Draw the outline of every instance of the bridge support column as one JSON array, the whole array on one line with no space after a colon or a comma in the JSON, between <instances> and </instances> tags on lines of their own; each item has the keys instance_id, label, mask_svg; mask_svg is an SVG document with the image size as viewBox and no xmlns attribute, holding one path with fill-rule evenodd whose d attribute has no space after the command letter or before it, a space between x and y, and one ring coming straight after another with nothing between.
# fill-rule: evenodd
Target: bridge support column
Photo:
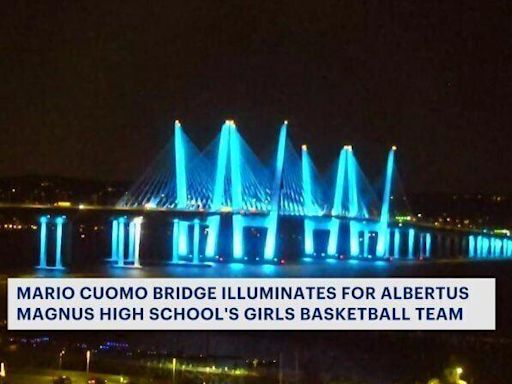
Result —
<instances>
[{"instance_id":1,"label":"bridge support column","mask_svg":"<svg viewBox=\"0 0 512 384\"><path fill-rule=\"evenodd\" d=\"M174 218L173 223L172 245L172 253L171 262L174 263L178 263L179 259L178 248L178 240L177 240L179 236L179 222L176 218L175 220Z\"/></svg>"},{"instance_id":2,"label":"bridge support column","mask_svg":"<svg viewBox=\"0 0 512 384\"><path fill-rule=\"evenodd\" d=\"M45 269L64 269L63 264L63 247L64 239L63 235L64 229L63 227L66 221L66 216L58 216L53 219L49 216L42 216L39 221L40 225L39 260L38 268ZM54 256L54 260L53 258L54 266L50 265L48 251L53 244ZM52 244L50 241L54 234L55 238L54 242Z\"/></svg>"},{"instance_id":3,"label":"bridge support column","mask_svg":"<svg viewBox=\"0 0 512 384\"><path fill-rule=\"evenodd\" d=\"M201 252L200 248L201 228L201 220L197 218L190 221L175 219L173 220L172 239L172 247L171 264L210 265L210 263L201 263L200 260ZM188 233L191 226L192 228L192 246L189 245L189 237ZM180 250L180 245L188 250L184 255ZM186 244L179 244L184 241L186 239ZM186 237L183 235L183 231L187 233ZM191 254L187 253L190 248L191 250ZM209 237L207 237L208 242Z\"/></svg>"},{"instance_id":4,"label":"bridge support column","mask_svg":"<svg viewBox=\"0 0 512 384\"><path fill-rule=\"evenodd\" d=\"M327 251L327 255L330 256L336 256L338 252L338 244L339 234L340 222L338 219L332 218L329 227L330 227Z\"/></svg>"},{"instance_id":5,"label":"bridge support column","mask_svg":"<svg viewBox=\"0 0 512 384\"><path fill-rule=\"evenodd\" d=\"M415 234L415 230L412 228L411 227L408 231L408 258L410 259L414 257L414 250Z\"/></svg>"},{"instance_id":6,"label":"bridge support column","mask_svg":"<svg viewBox=\"0 0 512 384\"><path fill-rule=\"evenodd\" d=\"M476 253L475 250L476 244L474 235L469 235L468 238L468 257L470 258L474 258Z\"/></svg>"},{"instance_id":7,"label":"bridge support column","mask_svg":"<svg viewBox=\"0 0 512 384\"><path fill-rule=\"evenodd\" d=\"M490 247L490 243L489 238L485 237L483 239L483 255L482 255L484 258L488 258L489 257Z\"/></svg>"},{"instance_id":8,"label":"bridge support column","mask_svg":"<svg viewBox=\"0 0 512 384\"><path fill-rule=\"evenodd\" d=\"M502 239L496 239L495 246L496 252L496 256L497 258L501 258L502 256L502 248L503 244Z\"/></svg>"},{"instance_id":9,"label":"bridge support column","mask_svg":"<svg viewBox=\"0 0 512 384\"><path fill-rule=\"evenodd\" d=\"M360 247L359 230L359 226L357 222L351 221L350 224L350 256L355 257L359 257L360 255Z\"/></svg>"},{"instance_id":10,"label":"bridge support column","mask_svg":"<svg viewBox=\"0 0 512 384\"><path fill-rule=\"evenodd\" d=\"M363 256L365 257L369 257L369 232L365 230L363 232Z\"/></svg>"},{"instance_id":11,"label":"bridge support column","mask_svg":"<svg viewBox=\"0 0 512 384\"><path fill-rule=\"evenodd\" d=\"M233 222L233 258L237 260L242 259L244 255L243 242L243 232L244 228L243 223L243 218L238 214L234 214L232 218Z\"/></svg>"},{"instance_id":12,"label":"bridge support column","mask_svg":"<svg viewBox=\"0 0 512 384\"><path fill-rule=\"evenodd\" d=\"M112 260L117 267L140 267L140 245L141 233L142 217L135 217L129 220L127 217L120 217L112 221L112 239L111 243L112 251ZM126 231L128 231L128 236L126 236Z\"/></svg>"},{"instance_id":13,"label":"bridge support column","mask_svg":"<svg viewBox=\"0 0 512 384\"><path fill-rule=\"evenodd\" d=\"M197 264L198 262L199 264L199 245L200 227L200 223L199 219L194 219L193 226L194 224L194 228L193 251L193 263Z\"/></svg>"},{"instance_id":14,"label":"bridge support column","mask_svg":"<svg viewBox=\"0 0 512 384\"><path fill-rule=\"evenodd\" d=\"M216 256L217 250L217 245L220 226L220 216L212 216L207 219L208 233L206 243L205 256L208 258L212 258Z\"/></svg>"},{"instance_id":15,"label":"bridge support column","mask_svg":"<svg viewBox=\"0 0 512 384\"><path fill-rule=\"evenodd\" d=\"M46 216L44 216L40 218L40 245L39 268L46 268L47 266L47 240L48 222L49 218Z\"/></svg>"},{"instance_id":16,"label":"bridge support column","mask_svg":"<svg viewBox=\"0 0 512 384\"><path fill-rule=\"evenodd\" d=\"M423 259L425 255L424 249L425 243L425 237L424 239L425 234L424 233L420 233L419 238L419 250L418 255L419 259Z\"/></svg>"},{"instance_id":17,"label":"bridge support column","mask_svg":"<svg viewBox=\"0 0 512 384\"><path fill-rule=\"evenodd\" d=\"M314 242L313 237L314 227L313 223L310 219L306 218L304 220L304 252L306 256L310 256L313 255L314 251Z\"/></svg>"},{"instance_id":18,"label":"bridge support column","mask_svg":"<svg viewBox=\"0 0 512 384\"><path fill-rule=\"evenodd\" d=\"M390 228L386 228L386 234L385 251L385 257L389 258L390 256L390 252L391 234L391 230Z\"/></svg>"},{"instance_id":19,"label":"bridge support column","mask_svg":"<svg viewBox=\"0 0 512 384\"><path fill-rule=\"evenodd\" d=\"M398 259L400 258L400 231L397 227L394 231L394 245L393 256Z\"/></svg>"},{"instance_id":20,"label":"bridge support column","mask_svg":"<svg viewBox=\"0 0 512 384\"><path fill-rule=\"evenodd\" d=\"M425 257L430 259L431 255L432 237L430 233L426 233L425 236Z\"/></svg>"}]
</instances>

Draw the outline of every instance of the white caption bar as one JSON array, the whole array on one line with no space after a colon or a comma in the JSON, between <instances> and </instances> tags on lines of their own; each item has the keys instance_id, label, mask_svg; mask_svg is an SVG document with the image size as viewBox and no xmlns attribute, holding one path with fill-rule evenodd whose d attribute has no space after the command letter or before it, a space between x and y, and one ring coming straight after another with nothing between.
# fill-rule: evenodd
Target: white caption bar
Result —
<instances>
[{"instance_id":1,"label":"white caption bar","mask_svg":"<svg viewBox=\"0 0 512 384\"><path fill-rule=\"evenodd\" d=\"M135 279L103 278L93 279L71 278L9 278L8 283L8 330L15 330L495 330L495 278L371 278L325 279L170 279L163 278Z\"/></svg>"}]
</instances>

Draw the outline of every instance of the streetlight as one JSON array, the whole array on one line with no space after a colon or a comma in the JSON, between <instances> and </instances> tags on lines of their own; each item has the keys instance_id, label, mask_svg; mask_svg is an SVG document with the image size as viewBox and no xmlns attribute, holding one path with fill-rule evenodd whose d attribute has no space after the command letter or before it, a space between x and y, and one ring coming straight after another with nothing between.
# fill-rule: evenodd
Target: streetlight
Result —
<instances>
[{"instance_id":1,"label":"streetlight","mask_svg":"<svg viewBox=\"0 0 512 384\"><path fill-rule=\"evenodd\" d=\"M92 351L88 350L86 352L86 372L87 376L89 375L90 365L91 356L91 352Z\"/></svg>"},{"instance_id":2,"label":"streetlight","mask_svg":"<svg viewBox=\"0 0 512 384\"><path fill-rule=\"evenodd\" d=\"M65 349L62 349L60 353L59 354L59 370L62 370L63 357L65 353Z\"/></svg>"},{"instance_id":3,"label":"streetlight","mask_svg":"<svg viewBox=\"0 0 512 384\"><path fill-rule=\"evenodd\" d=\"M172 362L172 383L175 384L175 380L176 366L177 361L175 357L173 357Z\"/></svg>"}]
</instances>

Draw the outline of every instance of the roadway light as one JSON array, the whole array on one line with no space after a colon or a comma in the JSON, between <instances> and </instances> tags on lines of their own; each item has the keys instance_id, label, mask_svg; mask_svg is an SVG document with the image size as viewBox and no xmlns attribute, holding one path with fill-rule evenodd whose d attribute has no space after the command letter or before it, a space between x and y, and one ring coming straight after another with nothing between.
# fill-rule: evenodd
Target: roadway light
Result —
<instances>
[{"instance_id":1,"label":"roadway light","mask_svg":"<svg viewBox=\"0 0 512 384\"><path fill-rule=\"evenodd\" d=\"M1 378L5 378L6 377L6 373L5 364L3 361L0 365L0 376Z\"/></svg>"},{"instance_id":2,"label":"roadway light","mask_svg":"<svg viewBox=\"0 0 512 384\"><path fill-rule=\"evenodd\" d=\"M59 354L59 370L61 370L62 369L63 357L65 354L65 349L64 350L63 348Z\"/></svg>"},{"instance_id":3,"label":"roadway light","mask_svg":"<svg viewBox=\"0 0 512 384\"><path fill-rule=\"evenodd\" d=\"M177 361L175 357L173 357L172 362L172 380L173 384L175 383L175 379L176 367Z\"/></svg>"},{"instance_id":4,"label":"roadway light","mask_svg":"<svg viewBox=\"0 0 512 384\"><path fill-rule=\"evenodd\" d=\"M92 351L88 350L86 352L86 372L88 376L89 374L90 368L91 352Z\"/></svg>"}]
</instances>

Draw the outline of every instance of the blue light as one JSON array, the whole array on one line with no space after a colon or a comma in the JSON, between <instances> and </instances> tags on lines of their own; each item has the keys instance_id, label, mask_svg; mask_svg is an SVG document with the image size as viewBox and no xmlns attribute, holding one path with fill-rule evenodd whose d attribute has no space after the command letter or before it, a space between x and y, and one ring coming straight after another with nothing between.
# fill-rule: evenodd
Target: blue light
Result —
<instances>
[{"instance_id":1,"label":"blue light","mask_svg":"<svg viewBox=\"0 0 512 384\"><path fill-rule=\"evenodd\" d=\"M230 137L230 124L231 123L227 122L222 126L221 133L218 154L216 171L215 180L215 184L212 205L211 210L220 210L224 196L224 184L226 169Z\"/></svg>"},{"instance_id":2,"label":"blue light","mask_svg":"<svg viewBox=\"0 0 512 384\"><path fill-rule=\"evenodd\" d=\"M280 195L285 152L287 132L287 121L282 126L280 131L277 154L276 158L275 173L272 193L271 210L267 222L267 235L265 244L264 257L265 260L269 260L274 258L275 254L277 231L279 208Z\"/></svg>"},{"instance_id":3,"label":"blue light","mask_svg":"<svg viewBox=\"0 0 512 384\"><path fill-rule=\"evenodd\" d=\"M313 207L312 191L311 170L309 156L307 150L307 148L304 144L302 147L302 179L304 199L304 211L307 216L312 216L314 208ZM314 245L313 234L314 226L310 219L305 218L304 225L305 234L304 235L304 250L306 255L311 255L314 251Z\"/></svg>"},{"instance_id":4,"label":"blue light","mask_svg":"<svg viewBox=\"0 0 512 384\"><path fill-rule=\"evenodd\" d=\"M304 210L306 215L309 216L314 213L314 208L312 196L312 188L311 171L311 167L309 157L307 150L307 148L304 144L302 147L302 179L304 199Z\"/></svg>"},{"instance_id":5,"label":"blue light","mask_svg":"<svg viewBox=\"0 0 512 384\"><path fill-rule=\"evenodd\" d=\"M495 257L500 257L502 252L502 243L501 239L497 238L495 241Z\"/></svg>"},{"instance_id":6,"label":"blue light","mask_svg":"<svg viewBox=\"0 0 512 384\"><path fill-rule=\"evenodd\" d=\"M175 123L175 156L176 178L177 208L183 209L187 207L187 182L186 165L185 163L186 159L182 128L180 124L177 120Z\"/></svg>"},{"instance_id":7,"label":"blue light","mask_svg":"<svg viewBox=\"0 0 512 384\"><path fill-rule=\"evenodd\" d=\"M194 222L194 229L193 250L193 263L199 263L199 237L200 223L199 219L195 219Z\"/></svg>"},{"instance_id":8,"label":"blue light","mask_svg":"<svg viewBox=\"0 0 512 384\"><path fill-rule=\"evenodd\" d=\"M337 216L342 214L342 204L345 181L345 176L347 165L347 155L348 147L344 147L340 153L338 163L338 168L336 180L336 185L334 198L332 212L332 216ZM329 226L329 236L327 254L331 256L335 256L338 249L339 229L340 221L332 217Z\"/></svg>"},{"instance_id":9,"label":"blue light","mask_svg":"<svg viewBox=\"0 0 512 384\"><path fill-rule=\"evenodd\" d=\"M58 217L57 217L55 221L56 225L56 236L55 257L55 267L58 268L62 268L62 244L63 224L65 220L66 219L62 216Z\"/></svg>"},{"instance_id":10,"label":"blue light","mask_svg":"<svg viewBox=\"0 0 512 384\"><path fill-rule=\"evenodd\" d=\"M374 265L381 267L385 267L389 266L389 263L383 260L382 260L375 261Z\"/></svg>"},{"instance_id":11,"label":"blue light","mask_svg":"<svg viewBox=\"0 0 512 384\"><path fill-rule=\"evenodd\" d=\"M243 263L230 263L229 266L230 269L237 270L243 270L245 266Z\"/></svg>"},{"instance_id":12,"label":"blue light","mask_svg":"<svg viewBox=\"0 0 512 384\"><path fill-rule=\"evenodd\" d=\"M369 257L369 234L367 231L363 231L363 256L365 257Z\"/></svg>"},{"instance_id":13,"label":"blue light","mask_svg":"<svg viewBox=\"0 0 512 384\"><path fill-rule=\"evenodd\" d=\"M180 256L188 256L189 252L189 223L185 221L179 221L178 246L178 252Z\"/></svg>"},{"instance_id":14,"label":"blue light","mask_svg":"<svg viewBox=\"0 0 512 384\"><path fill-rule=\"evenodd\" d=\"M356 217L358 214L358 205L359 207L358 200L357 182L356 173L356 164L352 149L347 152L348 154L348 166L349 188L349 217Z\"/></svg>"},{"instance_id":15,"label":"blue light","mask_svg":"<svg viewBox=\"0 0 512 384\"><path fill-rule=\"evenodd\" d=\"M426 233L425 236L425 243L426 251L425 256L426 258L430 258L431 254L431 246L432 242L431 235L430 233Z\"/></svg>"},{"instance_id":16,"label":"blue light","mask_svg":"<svg viewBox=\"0 0 512 384\"><path fill-rule=\"evenodd\" d=\"M359 226L357 222L351 220L350 225L350 255L354 257L356 257L360 255L360 247L359 230Z\"/></svg>"},{"instance_id":17,"label":"blue light","mask_svg":"<svg viewBox=\"0 0 512 384\"><path fill-rule=\"evenodd\" d=\"M140 251L141 233L142 217L136 217L134 220L135 226L134 255L133 259L133 263L135 267L140 267Z\"/></svg>"},{"instance_id":18,"label":"blue light","mask_svg":"<svg viewBox=\"0 0 512 384\"><path fill-rule=\"evenodd\" d=\"M481 235L477 236L477 257L481 258L482 256L483 258L483 240Z\"/></svg>"},{"instance_id":19,"label":"blue light","mask_svg":"<svg viewBox=\"0 0 512 384\"><path fill-rule=\"evenodd\" d=\"M124 217L120 217L122 218L119 218L118 242L118 246L117 263L118 266L123 266L124 264L125 250L125 228L126 218Z\"/></svg>"},{"instance_id":20,"label":"blue light","mask_svg":"<svg viewBox=\"0 0 512 384\"><path fill-rule=\"evenodd\" d=\"M47 227L48 217L46 216L42 216L39 221L40 221L40 258L39 267L42 268L46 268L47 266Z\"/></svg>"},{"instance_id":21,"label":"blue light","mask_svg":"<svg viewBox=\"0 0 512 384\"><path fill-rule=\"evenodd\" d=\"M468 245L468 254L469 258L473 258L475 255L475 237L472 235L469 236Z\"/></svg>"},{"instance_id":22,"label":"blue light","mask_svg":"<svg viewBox=\"0 0 512 384\"><path fill-rule=\"evenodd\" d=\"M400 259L400 231L399 229L395 229L394 242L394 257L398 259L399 257Z\"/></svg>"},{"instance_id":23,"label":"blue light","mask_svg":"<svg viewBox=\"0 0 512 384\"><path fill-rule=\"evenodd\" d=\"M272 264L265 264L263 265L262 266L262 270L264 274L264 275L271 276L275 275L275 274L277 270L276 266Z\"/></svg>"},{"instance_id":24,"label":"blue light","mask_svg":"<svg viewBox=\"0 0 512 384\"><path fill-rule=\"evenodd\" d=\"M214 190L211 207L211 211L220 211L224 197L224 187L230 137L230 122L226 121L222 127L221 132L218 152L216 169ZM209 258L214 257L216 252L218 235L219 235L220 220L220 216L212 216L207 219L208 232L205 250L205 256Z\"/></svg>"},{"instance_id":25,"label":"blue light","mask_svg":"<svg viewBox=\"0 0 512 384\"><path fill-rule=\"evenodd\" d=\"M342 214L342 204L346 170L347 146L341 150L339 157L339 164L337 174L336 183L335 194L332 211L332 216L337 216Z\"/></svg>"},{"instance_id":26,"label":"blue light","mask_svg":"<svg viewBox=\"0 0 512 384\"><path fill-rule=\"evenodd\" d=\"M173 229L172 250L172 262L175 263L179 262L178 242L179 234L179 220L175 219L173 221Z\"/></svg>"},{"instance_id":27,"label":"blue light","mask_svg":"<svg viewBox=\"0 0 512 384\"><path fill-rule=\"evenodd\" d=\"M205 255L207 258L211 258L215 256L216 249L219 230L220 224L220 216L212 216L207 219L208 232L205 251Z\"/></svg>"},{"instance_id":28,"label":"blue light","mask_svg":"<svg viewBox=\"0 0 512 384\"><path fill-rule=\"evenodd\" d=\"M384 193L383 192L382 203L380 221L379 232L377 242L376 253L378 257L383 257L386 253L386 244L388 244L388 232L387 230L389 218L389 209L391 193L391 188L394 164L395 148L394 146L389 153L388 158L386 169L386 175Z\"/></svg>"},{"instance_id":29,"label":"blue light","mask_svg":"<svg viewBox=\"0 0 512 384\"><path fill-rule=\"evenodd\" d=\"M242 224L243 218L239 215L233 215L233 256L235 259L239 259L243 257L243 222Z\"/></svg>"},{"instance_id":30,"label":"blue light","mask_svg":"<svg viewBox=\"0 0 512 384\"><path fill-rule=\"evenodd\" d=\"M307 218L305 218L304 223L305 234L304 235L304 251L305 255L312 255L314 252L313 230L313 224L311 220Z\"/></svg>"},{"instance_id":31,"label":"blue light","mask_svg":"<svg viewBox=\"0 0 512 384\"><path fill-rule=\"evenodd\" d=\"M112 260L116 260L117 255L118 239L118 228L119 224L117 219L113 219L112 222L112 229L111 250L111 258Z\"/></svg>"},{"instance_id":32,"label":"blue light","mask_svg":"<svg viewBox=\"0 0 512 384\"><path fill-rule=\"evenodd\" d=\"M489 256L490 243L488 238L484 237L482 240L482 255L485 259L486 258Z\"/></svg>"},{"instance_id":33,"label":"blue light","mask_svg":"<svg viewBox=\"0 0 512 384\"><path fill-rule=\"evenodd\" d=\"M329 228L329 233L330 231L328 242L327 254L330 256L335 256L337 252L338 248L339 229L340 223L338 219L332 218L330 219Z\"/></svg>"},{"instance_id":34,"label":"blue light","mask_svg":"<svg viewBox=\"0 0 512 384\"><path fill-rule=\"evenodd\" d=\"M414 256L414 248L415 234L415 230L412 228L411 227L408 231L408 256L409 258L413 258Z\"/></svg>"},{"instance_id":35,"label":"blue light","mask_svg":"<svg viewBox=\"0 0 512 384\"><path fill-rule=\"evenodd\" d=\"M230 122L230 165L231 171L232 205L232 209L236 211L242 209L242 194L241 177L240 168L241 164L240 151L240 146L238 134L236 130L234 123Z\"/></svg>"},{"instance_id":36,"label":"blue light","mask_svg":"<svg viewBox=\"0 0 512 384\"><path fill-rule=\"evenodd\" d=\"M128 241L128 262L131 262L130 263L134 261L135 245L135 223L131 220L128 226L128 234L129 232Z\"/></svg>"}]
</instances>

